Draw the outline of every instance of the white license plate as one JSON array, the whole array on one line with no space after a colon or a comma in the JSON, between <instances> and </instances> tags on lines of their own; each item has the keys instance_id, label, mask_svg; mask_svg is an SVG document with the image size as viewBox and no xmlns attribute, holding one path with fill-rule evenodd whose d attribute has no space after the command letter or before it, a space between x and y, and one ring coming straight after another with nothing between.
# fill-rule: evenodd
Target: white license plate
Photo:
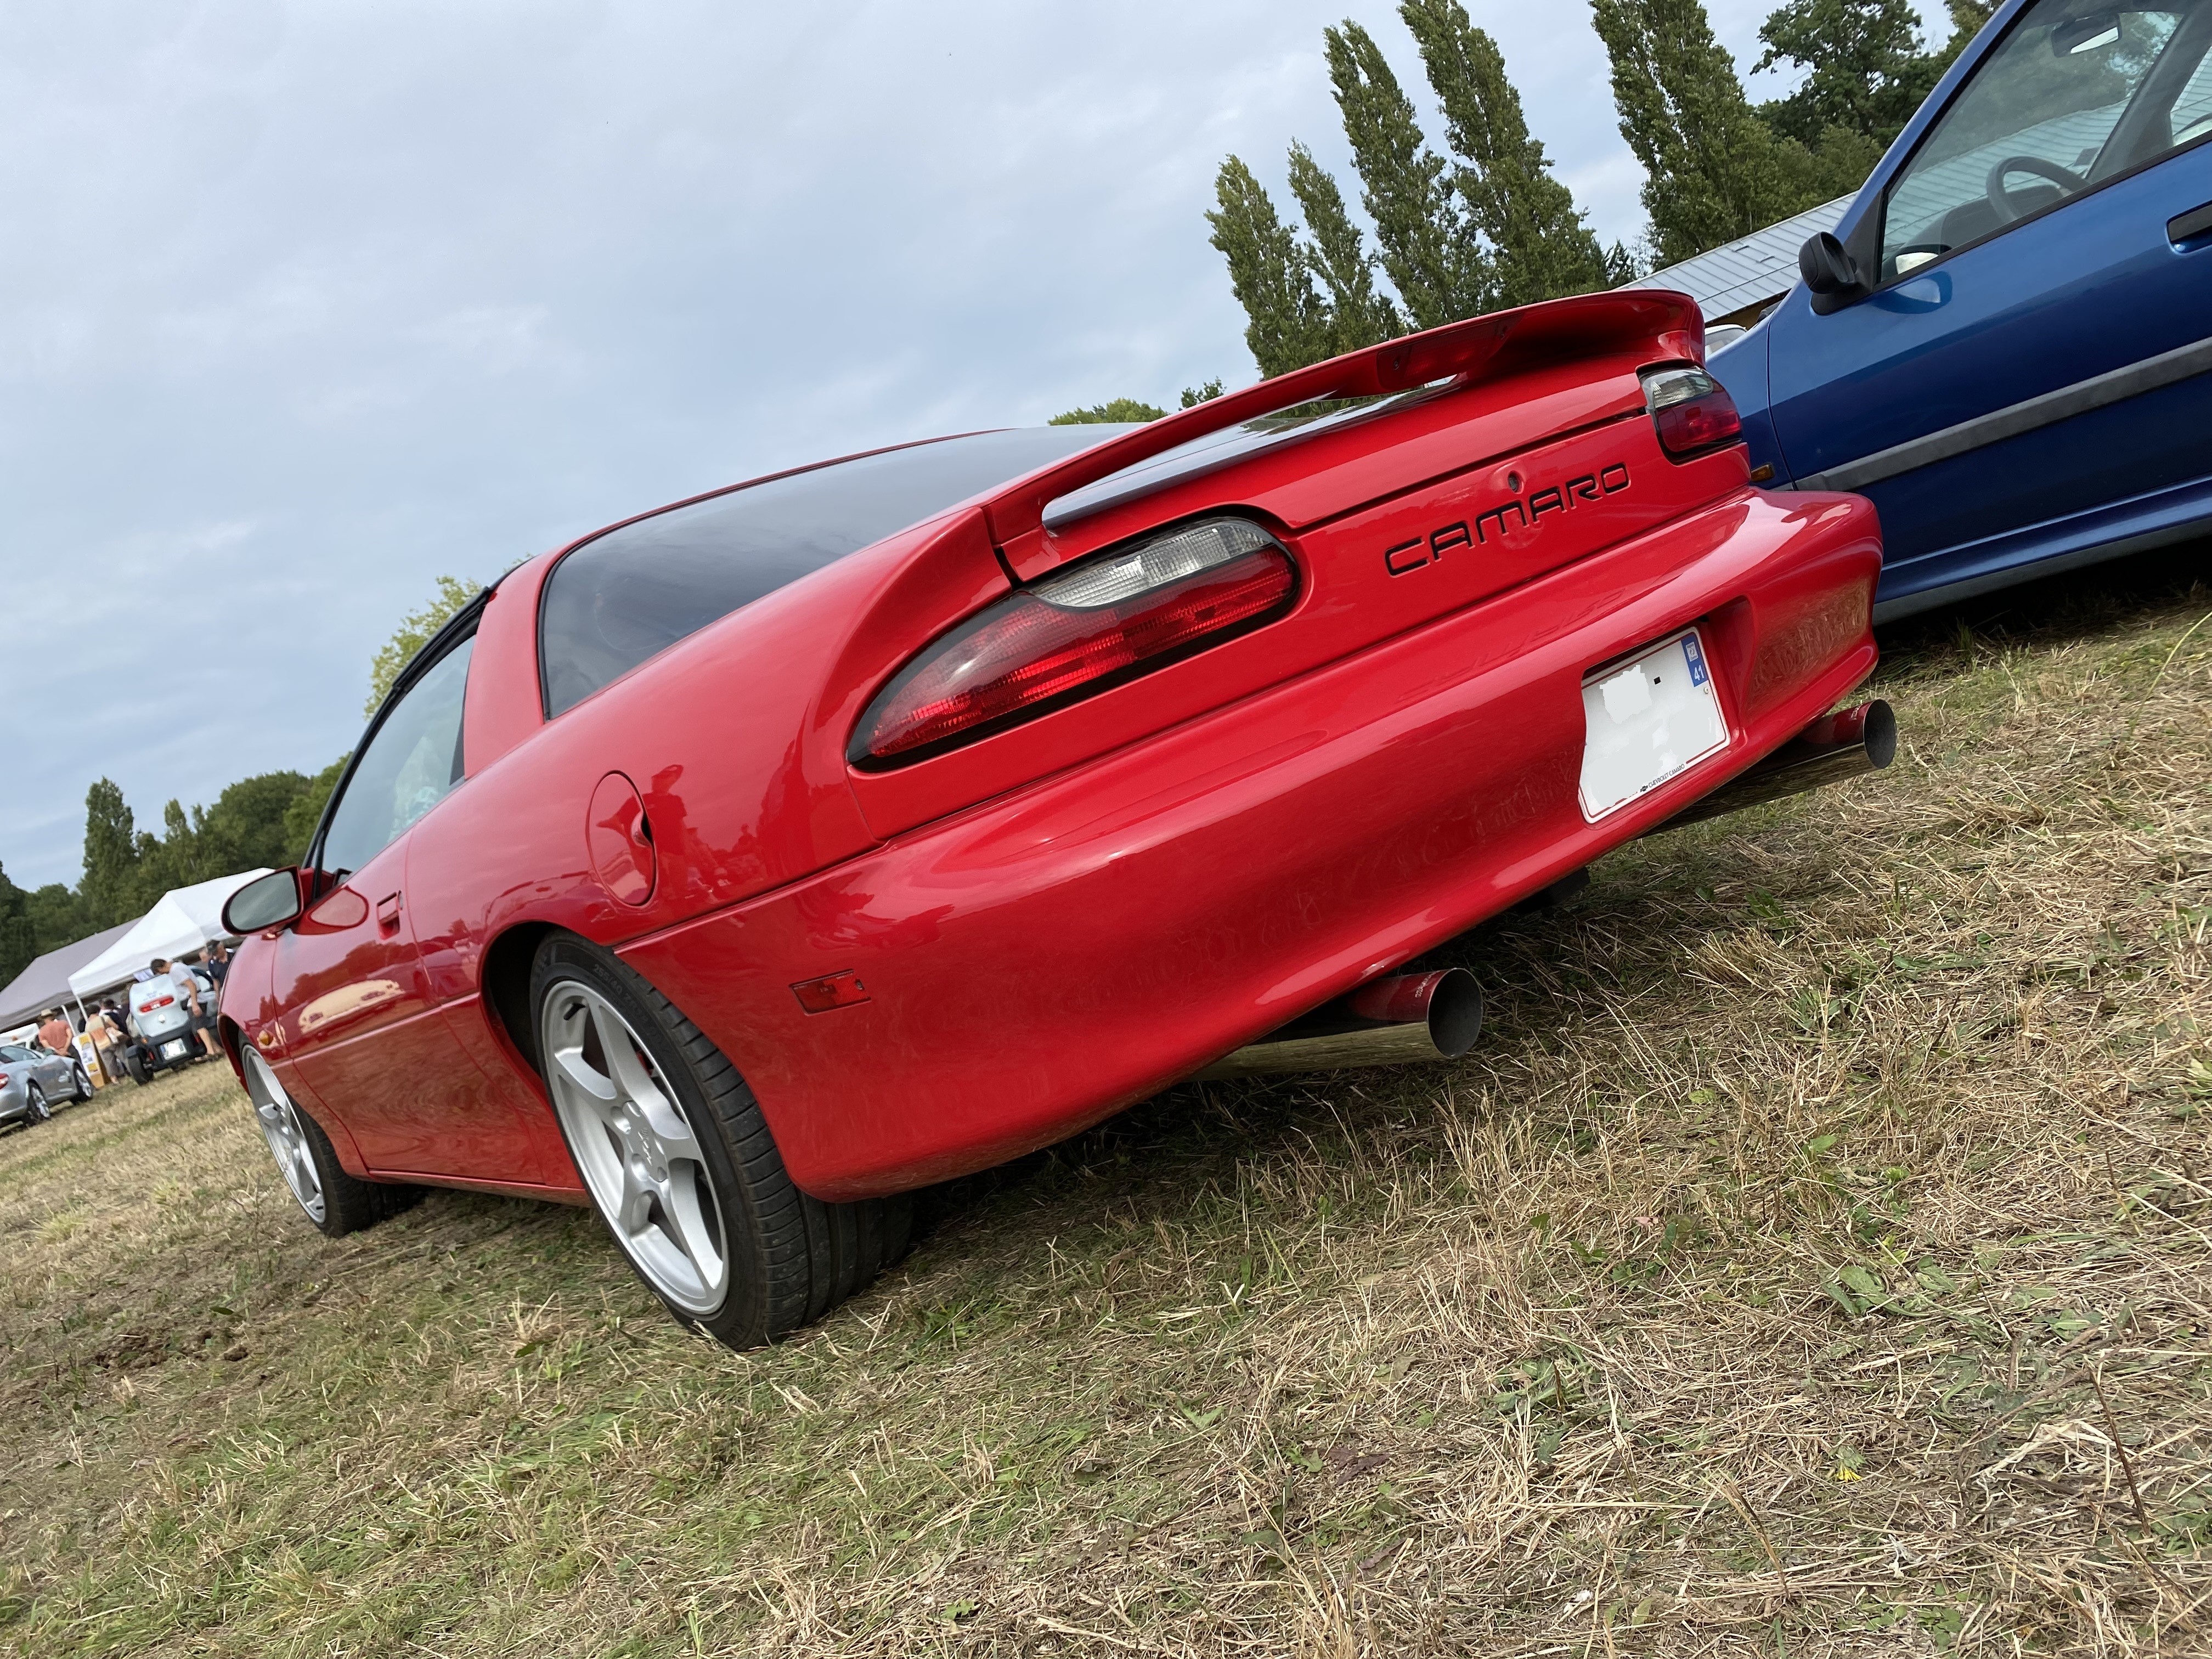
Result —
<instances>
[{"instance_id":1,"label":"white license plate","mask_svg":"<svg viewBox=\"0 0 2212 1659\"><path fill-rule=\"evenodd\" d=\"M165 1059L173 1059L182 1056L185 1051L186 1044L181 1040L163 1043L161 1052L161 1057Z\"/></svg>"},{"instance_id":2,"label":"white license plate","mask_svg":"<svg viewBox=\"0 0 2212 1659\"><path fill-rule=\"evenodd\" d=\"M1727 748L1729 735L1698 632L1693 629L1640 653L1633 660L1591 677L1583 686L1587 733L1580 780L1581 806L1585 817L1594 823L1659 787L1698 762Z\"/></svg>"}]
</instances>

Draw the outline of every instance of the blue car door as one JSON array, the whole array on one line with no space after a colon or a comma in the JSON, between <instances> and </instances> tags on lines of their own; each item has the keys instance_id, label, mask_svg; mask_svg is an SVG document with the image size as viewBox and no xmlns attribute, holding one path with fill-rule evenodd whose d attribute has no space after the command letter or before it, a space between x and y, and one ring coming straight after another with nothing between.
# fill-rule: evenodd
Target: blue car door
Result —
<instances>
[{"instance_id":1,"label":"blue car door","mask_svg":"<svg viewBox=\"0 0 2212 1659\"><path fill-rule=\"evenodd\" d=\"M2212 514L2212 0L2174 0L2114 9L2081 0L2014 0L1977 41L1968 66L1881 167L1840 228L1861 285L1821 299L1798 287L1769 322L1768 397L1784 471L1799 486L1866 493L1881 510L1887 555L1880 611L1890 615L2063 565L2187 534Z\"/></svg>"}]
</instances>

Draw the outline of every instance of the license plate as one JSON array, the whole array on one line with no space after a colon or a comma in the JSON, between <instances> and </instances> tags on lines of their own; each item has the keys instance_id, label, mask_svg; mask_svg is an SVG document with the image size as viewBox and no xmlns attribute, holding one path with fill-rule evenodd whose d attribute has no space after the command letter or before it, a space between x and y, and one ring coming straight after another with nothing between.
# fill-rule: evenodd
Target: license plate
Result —
<instances>
[{"instance_id":1,"label":"license plate","mask_svg":"<svg viewBox=\"0 0 2212 1659\"><path fill-rule=\"evenodd\" d=\"M1692 629L1642 652L1632 661L1590 677L1583 686L1587 734L1579 786L1582 810L1588 821L1598 821L1729 746L1729 737L1698 631Z\"/></svg>"},{"instance_id":2,"label":"license plate","mask_svg":"<svg viewBox=\"0 0 2212 1659\"><path fill-rule=\"evenodd\" d=\"M185 1051L186 1045L182 1040L163 1043L161 1052L161 1057L165 1059L173 1059L182 1056Z\"/></svg>"}]
</instances>

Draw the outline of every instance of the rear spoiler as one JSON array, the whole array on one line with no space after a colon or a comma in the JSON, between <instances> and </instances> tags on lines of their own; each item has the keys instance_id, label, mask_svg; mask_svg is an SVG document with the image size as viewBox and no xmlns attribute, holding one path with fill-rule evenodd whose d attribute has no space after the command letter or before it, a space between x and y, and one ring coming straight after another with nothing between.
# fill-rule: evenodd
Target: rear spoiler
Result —
<instances>
[{"instance_id":1,"label":"rear spoiler","mask_svg":"<svg viewBox=\"0 0 2212 1659\"><path fill-rule=\"evenodd\" d=\"M983 503L993 541L1003 550L1042 532L1045 509L1052 501L1212 432L1310 402L1393 394L1448 380L1496 380L1583 358L1616 356L1644 346L1652 362L1704 362L1704 325L1701 311L1689 295L1662 289L1613 291L1549 301L1460 322L1358 350L1274 378L1161 418L1023 478Z\"/></svg>"}]
</instances>

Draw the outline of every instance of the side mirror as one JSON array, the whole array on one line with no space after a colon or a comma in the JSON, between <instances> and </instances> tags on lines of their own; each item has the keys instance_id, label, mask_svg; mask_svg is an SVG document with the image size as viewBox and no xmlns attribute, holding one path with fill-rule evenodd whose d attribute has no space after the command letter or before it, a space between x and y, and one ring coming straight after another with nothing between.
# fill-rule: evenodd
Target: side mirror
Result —
<instances>
[{"instance_id":1,"label":"side mirror","mask_svg":"<svg viewBox=\"0 0 2212 1659\"><path fill-rule=\"evenodd\" d=\"M248 883L234 892L223 908L221 921L228 933L240 937L288 924L298 918L303 908L300 872L289 869L275 872Z\"/></svg>"},{"instance_id":2,"label":"side mirror","mask_svg":"<svg viewBox=\"0 0 2212 1659\"><path fill-rule=\"evenodd\" d=\"M1800 249L1799 262L1801 274L1814 299L1815 310L1824 314L1864 291L1867 286L1855 261L1840 240L1832 233L1823 231L1809 238Z\"/></svg>"}]
</instances>

